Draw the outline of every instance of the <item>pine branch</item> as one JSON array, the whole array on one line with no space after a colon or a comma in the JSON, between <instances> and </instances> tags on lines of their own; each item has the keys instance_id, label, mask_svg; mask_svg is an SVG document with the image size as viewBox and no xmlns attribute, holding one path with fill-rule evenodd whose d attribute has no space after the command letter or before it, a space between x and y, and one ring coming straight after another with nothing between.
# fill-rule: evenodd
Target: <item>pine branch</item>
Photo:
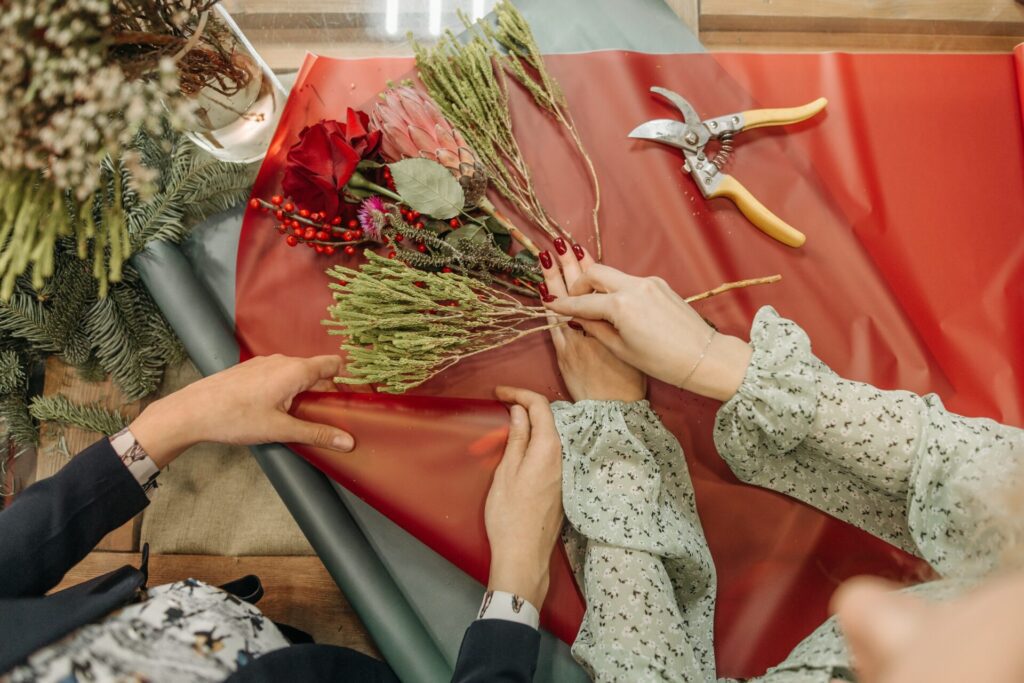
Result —
<instances>
[{"instance_id":1,"label":"pine branch","mask_svg":"<svg viewBox=\"0 0 1024 683\"><path fill-rule=\"evenodd\" d=\"M158 192L147 202L133 206L128 213L128 230L134 251L140 249L148 242L154 240L181 242L187 237L193 225L210 215L236 206L248 196L257 166L221 162L199 150L184 137L168 134L159 142L141 135L139 143L146 167L161 169L161 180Z\"/></svg>"},{"instance_id":2,"label":"pine branch","mask_svg":"<svg viewBox=\"0 0 1024 683\"><path fill-rule=\"evenodd\" d=\"M108 297L97 299L88 311L85 323L95 354L101 365L112 377L123 391L128 401L136 400L155 390L162 374L163 364L160 358L152 355L147 344L150 340L142 331L132 326L138 319L137 302L131 290L126 288L114 288Z\"/></svg>"},{"instance_id":3,"label":"pine branch","mask_svg":"<svg viewBox=\"0 0 1024 683\"><path fill-rule=\"evenodd\" d=\"M17 392L24 393L26 382L26 375L22 365L22 360L18 354L12 350L0 351L0 394L9 394Z\"/></svg>"},{"instance_id":4,"label":"pine branch","mask_svg":"<svg viewBox=\"0 0 1024 683\"><path fill-rule=\"evenodd\" d=\"M12 394L0 396L0 418L8 438L21 448L30 448L36 446L39 440L38 428L29 413L24 395Z\"/></svg>"},{"instance_id":5,"label":"pine branch","mask_svg":"<svg viewBox=\"0 0 1024 683\"><path fill-rule=\"evenodd\" d=\"M120 413L106 409L98 404L79 404L62 395L36 396L28 407L29 415L41 422L55 422L63 425L72 426L109 436L119 432L129 424L130 420Z\"/></svg>"}]
</instances>

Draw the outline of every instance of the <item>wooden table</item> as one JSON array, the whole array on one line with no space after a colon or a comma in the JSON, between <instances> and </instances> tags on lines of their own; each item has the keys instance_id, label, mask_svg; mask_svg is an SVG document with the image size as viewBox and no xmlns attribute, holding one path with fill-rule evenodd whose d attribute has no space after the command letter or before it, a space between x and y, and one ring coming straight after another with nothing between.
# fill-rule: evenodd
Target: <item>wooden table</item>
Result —
<instances>
[{"instance_id":1,"label":"wooden table","mask_svg":"<svg viewBox=\"0 0 1024 683\"><path fill-rule=\"evenodd\" d=\"M1024 40L1024 4L1010 0L665 0L710 51L910 51L1006 52ZM271 68L281 71L297 69L307 50L327 56L350 57L398 56L411 54L405 36L409 29L420 40L429 40L433 29L458 28L457 9L472 15L484 14L495 4L491 0L251 0L223 0Z\"/></svg>"},{"instance_id":2,"label":"wooden table","mask_svg":"<svg viewBox=\"0 0 1024 683\"><path fill-rule=\"evenodd\" d=\"M666 0L671 7L711 51L927 51L1006 52L1024 40L1024 5L1006 0ZM328 55L354 57L408 55L404 32L410 25L421 38L429 37L431 27L457 26L455 9L479 14L490 10L492 0L224 0L252 41L274 70L284 71L298 69L306 50ZM316 557L233 558L214 556L154 556L151 560L151 578L156 584L191 576L220 584L248 572L258 572L268 586L267 599L261 606L268 615L314 633L319 641L346 645L374 655L376 650L361 624ZM126 404L117 388L109 383L87 384L55 358L46 365L45 394L62 393L77 401L99 400L131 417L142 409L141 402ZM108 536L93 553L65 578L66 585L138 560L138 519ZM49 427L44 429L35 467L36 478L50 475L99 435Z\"/></svg>"}]
</instances>

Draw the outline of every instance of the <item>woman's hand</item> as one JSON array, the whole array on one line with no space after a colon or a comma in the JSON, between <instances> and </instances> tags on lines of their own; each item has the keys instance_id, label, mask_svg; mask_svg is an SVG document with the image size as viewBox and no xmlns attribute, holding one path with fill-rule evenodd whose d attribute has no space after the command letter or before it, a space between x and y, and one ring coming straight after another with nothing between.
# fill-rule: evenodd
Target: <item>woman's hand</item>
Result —
<instances>
[{"instance_id":1,"label":"woman's hand","mask_svg":"<svg viewBox=\"0 0 1024 683\"><path fill-rule=\"evenodd\" d=\"M485 524L491 550L491 562L488 589L513 593L527 600L539 610L548 591L551 554L562 527L563 517L561 498L561 443L547 399L540 395L523 389L497 387L496 394L500 400L510 403L511 426L504 456L496 469L485 507Z\"/></svg>"},{"instance_id":2,"label":"woman's hand","mask_svg":"<svg viewBox=\"0 0 1024 683\"><path fill-rule=\"evenodd\" d=\"M332 391L336 388L332 378L341 372L341 358L328 355L304 359L274 355L255 358L200 380L148 406L130 426L138 442L161 468L189 446L205 441L244 445L278 442L300 443L347 452L353 449L354 440L351 435L332 426L302 421L287 413L296 394L309 390Z\"/></svg>"},{"instance_id":3,"label":"woman's hand","mask_svg":"<svg viewBox=\"0 0 1024 683\"><path fill-rule=\"evenodd\" d=\"M724 401L732 397L741 384L750 360L751 350L747 343L735 337L716 334L699 315L659 277L642 278L631 276L608 266L595 264L583 267L584 273L569 286L569 297L560 297L548 303L548 308L556 313L576 318L589 335L600 341L619 358L649 375L698 394Z\"/></svg>"},{"instance_id":4,"label":"woman's hand","mask_svg":"<svg viewBox=\"0 0 1024 683\"><path fill-rule=\"evenodd\" d=\"M573 400L619 400L629 402L643 399L646 394L646 376L634 367L618 358L600 342L575 327L553 327L551 334L562 378ZM566 298L573 285L579 281L584 269L594 265L592 258L577 244L570 251L563 240L556 240L557 265L548 251L539 256L545 280L541 290L543 301L547 304Z\"/></svg>"}]
</instances>

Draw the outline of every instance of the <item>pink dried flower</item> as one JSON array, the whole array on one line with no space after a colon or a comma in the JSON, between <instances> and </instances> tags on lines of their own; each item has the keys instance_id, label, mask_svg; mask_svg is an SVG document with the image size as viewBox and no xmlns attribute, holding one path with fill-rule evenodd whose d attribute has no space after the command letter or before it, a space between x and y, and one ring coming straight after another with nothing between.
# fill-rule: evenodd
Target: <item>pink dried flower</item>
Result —
<instances>
[{"instance_id":1,"label":"pink dried flower","mask_svg":"<svg viewBox=\"0 0 1024 683\"><path fill-rule=\"evenodd\" d=\"M468 204L475 205L485 192L487 179L476 153L465 140L462 135L444 116L434 101L416 89L406 86L387 89L370 113L371 129L382 132L381 155L390 162L419 157L434 160L447 168L459 181L465 191Z\"/></svg>"},{"instance_id":2,"label":"pink dried flower","mask_svg":"<svg viewBox=\"0 0 1024 683\"><path fill-rule=\"evenodd\" d=\"M380 196L373 195L363 200L357 213L359 222L365 236L374 241L381 241L381 230L390 207Z\"/></svg>"}]
</instances>

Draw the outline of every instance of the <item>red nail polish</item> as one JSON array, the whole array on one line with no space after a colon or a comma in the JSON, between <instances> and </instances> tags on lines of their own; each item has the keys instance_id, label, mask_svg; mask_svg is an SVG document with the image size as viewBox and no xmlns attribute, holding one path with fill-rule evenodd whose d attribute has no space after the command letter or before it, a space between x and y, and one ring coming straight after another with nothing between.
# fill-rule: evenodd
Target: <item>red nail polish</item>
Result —
<instances>
[{"instance_id":1,"label":"red nail polish","mask_svg":"<svg viewBox=\"0 0 1024 683\"><path fill-rule=\"evenodd\" d=\"M567 253L568 248L566 242L561 238L556 238L554 241L554 245L556 250L558 254L563 255Z\"/></svg>"},{"instance_id":2,"label":"red nail polish","mask_svg":"<svg viewBox=\"0 0 1024 683\"><path fill-rule=\"evenodd\" d=\"M576 257L578 261L582 261L585 255L583 248L578 244L573 244L572 247L573 252Z\"/></svg>"},{"instance_id":3,"label":"red nail polish","mask_svg":"<svg viewBox=\"0 0 1024 683\"><path fill-rule=\"evenodd\" d=\"M549 303L555 301L557 297L553 295L543 295L541 300L545 303Z\"/></svg>"},{"instance_id":4,"label":"red nail polish","mask_svg":"<svg viewBox=\"0 0 1024 683\"><path fill-rule=\"evenodd\" d=\"M573 321L568 322L568 326L572 329L579 331L584 331L584 329L580 323Z\"/></svg>"},{"instance_id":5,"label":"red nail polish","mask_svg":"<svg viewBox=\"0 0 1024 683\"><path fill-rule=\"evenodd\" d=\"M538 290L541 295L542 299L551 295L546 284L542 282L537 285Z\"/></svg>"},{"instance_id":6,"label":"red nail polish","mask_svg":"<svg viewBox=\"0 0 1024 683\"><path fill-rule=\"evenodd\" d=\"M548 269L552 268L553 264L552 257L548 251L542 251L539 255L539 259L541 264L544 269Z\"/></svg>"}]
</instances>

